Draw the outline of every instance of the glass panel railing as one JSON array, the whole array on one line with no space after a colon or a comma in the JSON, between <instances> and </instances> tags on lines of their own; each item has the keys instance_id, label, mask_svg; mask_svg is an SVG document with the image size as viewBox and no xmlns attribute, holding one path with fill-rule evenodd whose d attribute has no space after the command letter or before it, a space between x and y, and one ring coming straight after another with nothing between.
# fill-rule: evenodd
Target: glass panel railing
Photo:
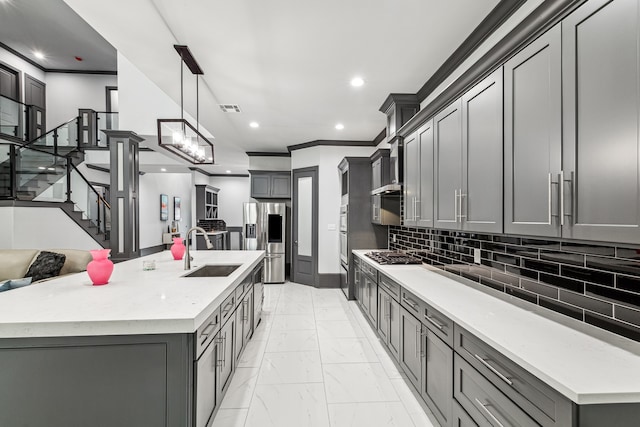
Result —
<instances>
[{"instance_id":1,"label":"glass panel railing","mask_svg":"<svg viewBox=\"0 0 640 427\"><path fill-rule=\"evenodd\" d=\"M0 134L25 140L26 127L27 107L26 105L9 98L0 95Z\"/></svg>"},{"instance_id":2,"label":"glass panel railing","mask_svg":"<svg viewBox=\"0 0 640 427\"><path fill-rule=\"evenodd\" d=\"M74 210L78 211L82 213L82 219L88 220L90 228L95 228L98 232L104 234L106 239L110 230L110 208L108 202L104 199L103 194L104 189L92 186L80 172L73 167L70 174L71 196L74 206Z\"/></svg>"},{"instance_id":3,"label":"glass panel railing","mask_svg":"<svg viewBox=\"0 0 640 427\"><path fill-rule=\"evenodd\" d=\"M119 116L117 112L112 113L106 112L97 112L97 134L96 145L99 147L108 147L108 139L106 135L103 130L119 130Z\"/></svg>"},{"instance_id":4,"label":"glass panel railing","mask_svg":"<svg viewBox=\"0 0 640 427\"><path fill-rule=\"evenodd\" d=\"M0 143L0 198L10 198L13 196L12 192L12 188L11 155L11 149L14 144L6 143Z\"/></svg>"},{"instance_id":5,"label":"glass panel railing","mask_svg":"<svg viewBox=\"0 0 640 427\"><path fill-rule=\"evenodd\" d=\"M78 148L78 117L67 122L48 132L44 135L26 144L30 148L37 149L52 154L57 154L63 156Z\"/></svg>"},{"instance_id":6,"label":"glass panel railing","mask_svg":"<svg viewBox=\"0 0 640 427\"><path fill-rule=\"evenodd\" d=\"M20 200L54 201L58 202L66 200L66 159L43 151L23 147L16 150L16 165L15 163L17 195L15 196Z\"/></svg>"}]
</instances>

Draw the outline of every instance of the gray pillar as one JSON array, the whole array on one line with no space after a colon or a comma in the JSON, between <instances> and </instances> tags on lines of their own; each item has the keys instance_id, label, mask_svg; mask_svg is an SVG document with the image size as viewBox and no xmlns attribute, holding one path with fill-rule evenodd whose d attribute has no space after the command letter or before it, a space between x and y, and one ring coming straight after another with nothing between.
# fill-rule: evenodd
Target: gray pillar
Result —
<instances>
[{"instance_id":1,"label":"gray pillar","mask_svg":"<svg viewBox=\"0 0 640 427\"><path fill-rule=\"evenodd\" d=\"M110 161L110 185L111 227L110 237L111 249L111 260L125 260L140 256L139 239L139 201L138 197L139 183L139 167L138 144L144 140L132 131L112 130L103 130L109 139Z\"/></svg>"}]
</instances>

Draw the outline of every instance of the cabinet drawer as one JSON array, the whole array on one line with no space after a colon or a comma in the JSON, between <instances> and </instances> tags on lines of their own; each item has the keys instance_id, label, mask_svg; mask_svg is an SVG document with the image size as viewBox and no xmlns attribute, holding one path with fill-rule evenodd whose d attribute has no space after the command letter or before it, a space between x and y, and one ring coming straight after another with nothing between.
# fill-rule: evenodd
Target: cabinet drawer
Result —
<instances>
[{"instance_id":1,"label":"cabinet drawer","mask_svg":"<svg viewBox=\"0 0 640 427\"><path fill-rule=\"evenodd\" d=\"M453 427L478 427L478 424L472 419L455 399L453 399Z\"/></svg>"},{"instance_id":2,"label":"cabinet drawer","mask_svg":"<svg viewBox=\"0 0 640 427\"><path fill-rule=\"evenodd\" d=\"M475 422L479 426L495 427L499 426L538 427L537 423L503 393L486 379L459 355L454 354L454 397Z\"/></svg>"},{"instance_id":3,"label":"cabinet drawer","mask_svg":"<svg viewBox=\"0 0 640 427\"><path fill-rule=\"evenodd\" d=\"M236 305L239 305L242 300L242 296L244 295L244 283L240 283L236 288L235 293L235 299Z\"/></svg>"},{"instance_id":4,"label":"cabinet drawer","mask_svg":"<svg viewBox=\"0 0 640 427\"><path fill-rule=\"evenodd\" d=\"M555 390L515 363L467 331L457 325L455 325L455 351L487 378L499 389L524 410L538 423L543 426L571 426L573 404Z\"/></svg>"},{"instance_id":5,"label":"cabinet drawer","mask_svg":"<svg viewBox=\"0 0 640 427\"><path fill-rule=\"evenodd\" d=\"M222 304L220 308L221 312L221 319L223 324L230 318L234 311L236 304L236 295L234 291Z\"/></svg>"},{"instance_id":6,"label":"cabinet drawer","mask_svg":"<svg viewBox=\"0 0 640 427\"><path fill-rule=\"evenodd\" d=\"M383 287L391 297L398 301L400 297L400 285L395 282L382 273L379 273L379 278L378 282L379 286Z\"/></svg>"},{"instance_id":7,"label":"cabinet drawer","mask_svg":"<svg viewBox=\"0 0 640 427\"><path fill-rule=\"evenodd\" d=\"M453 347L454 341L454 323L447 317L426 303L422 302L422 318L420 319L424 324L450 347Z\"/></svg>"},{"instance_id":8,"label":"cabinet drawer","mask_svg":"<svg viewBox=\"0 0 640 427\"><path fill-rule=\"evenodd\" d=\"M219 306L215 310L204 323L200 326L196 332L196 338L195 342L196 346L196 354L199 358L201 353L206 348L220 329L221 325L221 312Z\"/></svg>"},{"instance_id":9,"label":"cabinet drawer","mask_svg":"<svg viewBox=\"0 0 640 427\"><path fill-rule=\"evenodd\" d=\"M361 269L363 273L367 275L377 284L378 280L378 275L377 277L378 272L376 269L367 263L362 261L361 265Z\"/></svg>"},{"instance_id":10,"label":"cabinet drawer","mask_svg":"<svg viewBox=\"0 0 640 427\"><path fill-rule=\"evenodd\" d=\"M424 306L421 300L409 291L404 288L401 288L401 298L400 303L406 310L412 314L422 322L421 315Z\"/></svg>"}]
</instances>

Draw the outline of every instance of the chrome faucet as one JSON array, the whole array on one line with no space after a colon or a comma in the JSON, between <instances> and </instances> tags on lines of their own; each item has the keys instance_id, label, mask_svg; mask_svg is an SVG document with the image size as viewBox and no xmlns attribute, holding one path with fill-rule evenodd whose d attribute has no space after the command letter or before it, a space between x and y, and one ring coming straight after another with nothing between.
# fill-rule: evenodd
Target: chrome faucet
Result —
<instances>
[{"instance_id":1,"label":"chrome faucet","mask_svg":"<svg viewBox=\"0 0 640 427\"><path fill-rule=\"evenodd\" d=\"M203 228L199 227L192 227L187 231L186 236L187 245L186 246L184 269L188 271L191 267L191 261L194 259L190 255L190 251L189 236L191 232L195 230L203 233L206 243L208 249L212 249L213 245L210 240L206 232Z\"/></svg>"}]
</instances>

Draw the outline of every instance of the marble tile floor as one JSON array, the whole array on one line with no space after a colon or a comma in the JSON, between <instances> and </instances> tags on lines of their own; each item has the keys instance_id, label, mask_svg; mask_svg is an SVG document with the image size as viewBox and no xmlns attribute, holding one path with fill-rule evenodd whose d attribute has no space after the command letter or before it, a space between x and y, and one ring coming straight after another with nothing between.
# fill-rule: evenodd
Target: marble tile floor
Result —
<instances>
[{"instance_id":1,"label":"marble tile floor","mask_svg":"<svg viewBox=\"0 0 640 427\"><path fill-rule=\"evenodd\" d=\"M265 298L262 321L240 358L231 384L214 419L213 427L299 427L314 426L349 427L438 427L433 417L389 356L354 302L346 300L340 289L319 289L288 282L281 285L265 285Z\"/></svg>"}]
</instances>

